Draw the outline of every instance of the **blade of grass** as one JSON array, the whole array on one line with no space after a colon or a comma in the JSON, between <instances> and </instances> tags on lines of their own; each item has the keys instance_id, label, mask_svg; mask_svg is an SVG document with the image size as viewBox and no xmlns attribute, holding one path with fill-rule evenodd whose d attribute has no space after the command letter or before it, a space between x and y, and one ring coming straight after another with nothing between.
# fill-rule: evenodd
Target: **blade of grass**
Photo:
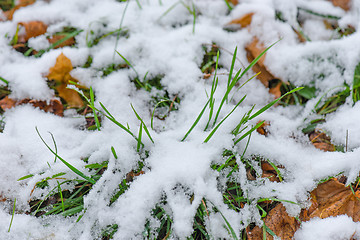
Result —
<instances>
[{"instance_id":1,"label":"blade of grass","mask_svg":"<svg viewBox=\"0 0 360 240\"><path fill-rule=\"evenodd\" d=\"M16 199L15 197L14 201L12 215L10 223L8 230L9 233L12 225L12 224L15 213Z\"/></svg>"},{"instance_id":2,"label":"blade of grass","mask_svg":"<svg viewBox=\"0 0 360 240\"><path fill-rule=\"evenodd\" d=\"M76 174L93 184L97 183L91 178L90 178L73 166L65 160L59 156L56 152L51 149L50 147L45 141L40 134L37 127L35 127L37 133L42 141L51 152L59 159L72 171Z\"/></svg>"},{"instance_id":3,"label":"blade of grass","mask_svg":"<svg viewBox=\"0 0 360 240\"><path fill-rule=\"evenodd\" d=\"M111 146L111 150L113 155L115 159L118 159L118 157L115 150L113 146Z\"/></svg>"},{"instance_id":4,"label":"blade of grass","mask_svg":"<svg viewBox=\"0 0 360 240\"><path fill-rule=\"evenodd\" d=\"M61 203L62 211L64 212L65 211L64 202L64 201L61 188L60 184L57 180L58 186L58 191L61 199Z\"/></svg>"},{"instance_id":5,"label":"blade of grass","mask_svg":"<svg viewBox=\"0 0 360 240\"><path fill-rule=\"evenodd\" d=\"M141 145L142 131L143 127L143 123L141 122L139 129L138 139L137 148L137 152L141 151L140 150Z\"/></svg>"},{"instance_id":6,"label":"blade of grass","mask_svg":"<svg viewBox=\"0 0 360 240\"><path fill-rule=\"evenodd\" d=\"M146 125L142 119L138 114L134 108L132 104L130 104L132 109L133 109L133 110L135 114L138 119L139 120L140 120L143 125L143 129L144 127L145 132L153 144L154 142L151 136L147 127L146 126Z\"/></svg>"},{"instance_id":7,"label":"blade of grass","mask_svg":"<svg viewBox=\"0 0 360 240\"><path fill-rule=\"evenodd\" d=\"M284 97L297 91L303 89L303 87L299 87L297 88L296 88L276 99L259 110L251 116L250 116L249 120L251 120L259 115L268 109L279 101Z\"/></svg>"},{"instance_id":8,"label":"blade of grass","mask_svg":"<svg viewBox=\"0 0 360 240\"><path fill-rule=\"evenodd\" d=\"M262 125L265 121L261 121L261 122L257 124L252 128L244 134L238 139L234 142L234 146L235 145L243 139L254 131Z\"/></svg>"},{"instance_id":9,"label":"blade of grass","mask_svg":"<svg viewBox=\"0 0 360 240\"><path fill-rule=\"evenodd\" d=\"M135 72L137 76L139 76L138 72L137 72L131 63L122 55L117 51L115 50L116 53L125 61L127 65L129 65L130 68Z\"/></svg>"},{"instance_id":10,"label":"blade of grass","mask_svg":"<svg viewBox=\"0 0 360 240\"><path fill-rule=\"evenodd\" d=\"M204 141L204 143L208 142L216 131L225 120L234 112L239 105L243 102L246 97L246 94L235 106L222 120L218 123L216 127L212 130L208 136Z\"/></svg>"},{"instance_id":11,"label":"blade of grass","mask_svg":"<svg viewBox=\"0 0 360 240\"><path fill-rule=\"evenodd\" d=\"M200 120L210 101L209 99L201 111L193 124L185 135L181 140L182 141L184 141L194 128L197 125Z\"/></svg>"},{"instance_id":12,"label":"blade of grass","mask_svg":"<svg viewBox=\"0 0 360 240\"><path fill-rule=\"evenodd\" d=\"M93 110L94 118L97 130L100 131L100 126L101 128L100 124L96 111ZM95 107L93 106L95 106L94 103L95 99L94 101L94 93L92 87L90 87L90 98L91 106Z\"/></svg>"}]
</instances>

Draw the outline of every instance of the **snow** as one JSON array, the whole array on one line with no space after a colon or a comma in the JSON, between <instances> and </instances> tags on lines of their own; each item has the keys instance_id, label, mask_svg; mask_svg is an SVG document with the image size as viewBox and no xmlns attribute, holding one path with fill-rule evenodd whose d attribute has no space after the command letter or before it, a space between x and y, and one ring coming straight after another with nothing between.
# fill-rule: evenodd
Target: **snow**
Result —
<instances>
[{"instance_id":1,"label":"snow","mask_svg":"<svg viewBox=\"0 0 360 240\"><path fill-rule=\"evenodd\" d=\"M0 239L95 239L107 225L118 224L115 239L142 239L145 222L150 219L153 225L160 224L151 218L151 210L166 196L167 202L164 207L173 220L173 233L177 238L184 239L192 234L193 218L204 197L208 204L216 206L227 219L237 234L252 221L262 225L255 203L259 198L277 198L295 202L300 205L285 204L289 214L296 217L301 208L309 205L309 193L320 180L341 172L348 177L348 183L355 180L360 170L359 102L354 105L349 100L336 111L326 116L326 122L319 126L330 135L335 145L345 145L348 131L348 152L324 152L313 147L301 130L304 126L304 119L312 119L314 106L322 95L345 83L352 85L354 69L360 60L359 32L336 40L318 17L305 21L303 31L312 41L304 43L299 42L289 23L296 29L296 8L300 7L341 17L340 26L352 25L358 30L360 2L354 0L352 10L346 12L327 1L243 0L229 13L223 0L182 1L190 6L194 5L198 13L193 33L193 17L183 5L174 0L139 0L141 9L134 0L129 2L85 0L77 1L63 0L39 1L16 12L12 21L0 22L0 76L8 81L13 99L51 100L55 93L48 88L45 77L60 53L64 53L76 68L70 73L83 85L94 88L97 108L102 102L118 121L137 133L141 124L130 107L131 103L148 127L154 143L143 133L143 140L149 155L144 161L144 174L136 177L128 190L109 206L109 201L127 172L136 169L141 157L136 151L136 140L109 120L104 117L101 131L84 131L85 118L72 110L67 110L64 117L59 117L28 105L14 107L4 113L5 128L0 135L0 164L1 170L0 195L9 199L0 203ZM236 101L247 95L246 99L224 123L207 143L203 143L209 133L202 131L206 125L207 112L186 140L180 141L191 126L206 102L211 89L211 78L205 81L199 68L203 58L202 44L216 43L231 53L238 46L236 70L248 65L244 46L252 41L254 35L268 46L282 38L267 54L265 64L276 77L297 85L311 85L317 88L317 98L310 100L305 106L273 107L248 123L252 126L262 119L271 122L268 137L253 133L245 156L259 155L285 167L281 171L285 181L277 183L264 180L248 181L244 167L239 160L240 169L234 176L253 203L247 205L238 213L227 207L219 190L221 174L210 168L211 164L221 162L224 148L242 153L246 145L246 139L233 148L231 131L246 112L256 103L254 113L274 98L259 81L253 80L233 94ZM84 168L86 164L108 162L108 168L84 199L85 213L78 223L77 216L71 217L50 216L38 218L25 214L29 209L29 200L45 197L49 189L37 189L31 194L35 184L42 179L64 171L68 180L79 177L58 160L54 163L54 156L44 145L36 132L35 126L49 146L54 147L50 132L55 138L58 154L72 165L90 175ZM76 36L77 46L50 50L40 58L26 57L12 49L9 43L16 30L16 23L36 20L49 24L48 34L54 33L69 25L85 31ZM165 121L154 118L154 130L150 129L151 107L149 92L137 90L130 80L137 75L133 69L123 69L102 77L98 70L114 63L125 63L114 50L118 51L131 63L141 79L149 72L148 78L163 73L162 85L173 96L177 95L181 100L178 111L173 111ZM325 219L313 219L302 224L294 239L348 239L353 235L360 239L359 224L344 215ZM206 226L214 238L229 238L221 214L213 212L206 220ZM250 12L255 12L251 25L236 32L227 32L223 28L228 22ZM108 36L89 49L86 41L119 28L121 21L121 26L128 31L129 37ZM219 75L219 84L215 95L217 107L226 89L227 76ZM218 63L225 67L218 72L227 73L231 64L232 55L223 50ZM40 50L49 46L44 35L29 40L30 47ZM16 197L16 211L10 232L8 232L13 201ZM281 11L288 24L274 19L275 10ZM90 68L81 68L90 54L94 58ZM231 101L220 114L220 119L234 107ZM35 174L32 178L21 181L16 180L28 174ZM48 181L50 189L57 186L57 181ZM242 83L254 74L251 70L241 81ZM118 156L116 160L110 150L112 145ZM175 4L174 8L166 13Z\"/></svg>"}]
</instances>

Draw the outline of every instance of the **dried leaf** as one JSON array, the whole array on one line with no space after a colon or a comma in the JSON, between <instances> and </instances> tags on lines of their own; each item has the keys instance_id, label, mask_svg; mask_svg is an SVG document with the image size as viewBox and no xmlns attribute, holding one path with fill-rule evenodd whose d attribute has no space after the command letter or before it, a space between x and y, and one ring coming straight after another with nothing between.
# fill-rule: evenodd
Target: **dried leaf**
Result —
<instances>
[{"instance_id":1,"label":"dried leaf","mask_svg":"<svg viewBox=\"0 0 360 240\"><path fill-rule=\"evenodd\" d=\"M290 217L287 213L285 207L280 203L268 213L264 220L264 224L271 230L280 238L283 240L291 240L294 234L300 225L294 217ZM257 226L250 231L247 231L247 236L248 240L256 240L263 239L263 229ZM271 240L275 239L268 233L266 233L266 239Z\"/></svg>"},{"instance_id":2,"label":"dried leaf","mask_svg":"<svg viewBox=\"0 0 360 240\"><path fill-rule=\"evenodd\" d=\"M0 100L0 107L4 110L9 109L15 106L16 105L16 101L12 99L7 96L6 97Z\"/></svg>"},{"instance_id":3,"label":"dried leaf","mask_svg":"<svg viewBox=\"0 0 360 240\"><path fill-rule=\"evenodd\" d=\"M345 10L346 11L348 11L350 8L350 0L331 0L332 4L335 6L337 6Z\"/></svg>"},{"instance_id":4,"label":"dried leaf","mask_svg":"<svg viewBox=\"0 0 360 240\"><path fill-rule=\"evenodd\" d=\"M39 36L47 32L47 25L40 21L31 21L29 22L21 22L18 24L25 27L25 34L23 35L19 35L19 42L24 43L26 42L31 38Z\"/></svg>"},{"instance_id":5,"label":"dried leaf","mask_svg":"<svg viewBox=\"0 0 360 240\"><path fill-rule=\"evenodd\" d=\"M253 17L254 13L248 13L241 17L233 20L226 25L228 25L237 24L241 26L241 28L244 28L251 24L252 19L252 15Z\"/></svg>"},{"instance_id":6,"label":"dried leaf","mask_svg":"<svg viewBox=\"0 0 360 240\"><path fill-rule=\"evenodd\" d=\"M311 192L312 202L310 209L305 211L302 215L303 221L307 221L309 219L314 217L325 218L332 216L344 215L345 214L352 218L356 222L360 221L360 192L358 189L353 193L350 188L341 183L335 178L323 183L318 185L316 189Z\"/></svg>"},{"instance_id":7,"label":"dried leaf","mask_svg":"<svg viewBox=\"0 0 360 240\"><path fill-rule=\"evenodd\" d=\"M329 151L335 151L335 147L331 142L331 141L330 137L325 134L326 133L319 131L321 130L315 130L309 134L309 138L313 145L317 148L326 152Z\"/></svg>"},{"instance_id":8,"label":"dried leaf","mask_svg":"<svg viewBox=\"0 0 360 240\"><path fill-rule=\"evenodd\" d=\"M229 0L229 3L230 1L233 5L237 5L238 4L238 0Z\"/></svg>"},{"instance_id":9,"label":"dried leaf","mask_svg":"<svg viewBox=\"0 0 360 240\"><path fill-rule=\"evenodd\" d=\"M269 132L267 128L267 126L270 126L270 123L265 121L259 128L258 127L256 131L260 134L266 136L267 136ZM258 124L260 122L259 120Z\"/></svg>"},{"instance_id":10,"label":"dried leaf","mask_svg":"<svg viewBox=\"0 0 360 240\"><path fill-rule=\"evenodd\" d=\"M4 12L4 14L8 20L12 20L14 12L21 8L32 4L35 3L36 0L20 0L16 6L10 10Z\"/></svg>"},{"instance_id":11,"label":"dried leaf","mask_svg":"<svg viewBox=\"0 0 360 240\"><path fill-rule=\"evenodd\" d=\"M67 46L71 46L75 44L75 38L73 37L71 38L70 38L66 40L60 44L54 47L55 49L60 48ZM50 44L53 44L62 39L66 37L66 35L55 35L53 36L49 39L48 40Z\"/></svg>"},{"instance_id":12,"label":"dried leaf","mask_svg":"<svg viewBox=\"0 0 360 240\"><path fill-rule=\"evenodd\" d=\"M79 94L74 90L66 88L70 80L71 81L77 82L77 80L71 77L70 73L73 68L72 64L70 59L66 57L62 52L56 60L56 64L50 68L49 73L47 76L48 79L55 81L57 86L55 87L58 92L60 97L64 99L69 106L70 107L79 108L84 106L84 103Z\"/></svg>"},{"instance_id":13,"label":"dried leaf","mask_svg":"<svg viewBox=\"0 0 360 240\"><path fill-rule=\"evenodd\" d=\"M259 60L251 69L255 72L260 72L260 74L256 77L267 87L269 87L269 82L274 79L277 79L269 72L264 64L264 62L266 54L264 54ZM245 47L247 54L248 61L251 62L266 49L263 45L259 43L258 39L255 37L252 42ZM281 95L280 87L281 86L269 89L270 94L271 93L276 97L280 97Z\"/></svg>"},{"instance_id":14,"label":"dried leaf","mask_svg":"<svg viewBox=\"0 0 360 240\"><path fill-rule=\"evenodd\" d=\"M0 107L4 110L9 109L16 106L26 104L30 104L43 110L46 112L49 112L59 116L63 116L63 106L61 102L59 100L53 99L48 102L29 99L24 99L20 101L17 101L6 96L6 97L1 100L0 101Z\"/></svg>"},{"instance_id":15,"label":"dried leaf","mask_svg":"<svg viewBox=\"0 0 360 240\"><path fill-rule=\"evenodd\" d=\"M280 182L280 180L277 175L277 173L273 166L267 162L263 161L261 163L261 168L263 172L262 175L263 178L267 178L272 182Z\"/></svg>"}]
</instances>

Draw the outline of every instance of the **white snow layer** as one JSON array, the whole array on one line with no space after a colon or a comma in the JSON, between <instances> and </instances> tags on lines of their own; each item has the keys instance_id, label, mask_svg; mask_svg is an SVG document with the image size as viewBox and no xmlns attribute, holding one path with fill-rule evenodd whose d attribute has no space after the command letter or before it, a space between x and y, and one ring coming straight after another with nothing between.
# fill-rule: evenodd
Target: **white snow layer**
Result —
<instances>
[{"instance_id":1,"label":"white snow layer","mask_svg":"<svg viewBox=\"0 0 360 240\"><path fill-rule=\"evenodd\" d=\"M246 112L256 103L255 112L274 98L260 82L253 80L234 95L234 100L239 100L246 94L247 98L219 129L208 143L202 143L210 132L202 132L206 124L205 116L184 143L180 141L195 120L208 98L211 88L211 78L205 81L199 68L203 57L202 44L216 43L224 49L218 62L225 67L218 72L228 73L233 51L238 46L236 70L248 65L244 48L255 36L268 46L282 38L267 54L265 64L276 77L297 85L314 85L317 89L317 98L309 101L305 106L281 107L272 108L253 120L250 125L262 119L271 122L269 137L253 133L245 156L258 155L284 166L282 183L248 181L242 165L234 179L239 182L248 199L275 198L297 202L303 207L308 205L308 192L315 188L318 181L341 172L353 182L360 171L360 128L357 123L360 116L359 105L348 101L335 112L328 115L321 128L329 134L335 144L344 146L348 130L348 152L323 152L313 147L301 132L305 119L312 119L314 106L323 94L345 83L351 86L355 67L360 61L360 32L339 39L326 29L320 17L308 17L302 31L312 40L301 45L291 27L296 28L297 7L340 17L339 24L343 26L350 24L358 30L360 2L354 0L350 11L346 12L327 1L287 0L242 0L230 13L224 0L177 1L173 0L144 0L125 2L110 0L60 0L44 1L38 0L35 4L17 10L12 21L0 22L0 76L8 81L14 99L30 98L40 100L50 100L55 93L48 88L45 77L59 54L63 52L77 68L71 73L84 85L93 87L96 95L96 104L101 101L120 123L127 124L137 133L140 123L130 107L131 103L149 128L151 116L150 95L143 90L137 90L129 79L137 76L132 69L119 70L103 78L96 71L111 64L125 63L114 51L122 54L133 66L140 78L164 75L161 83L170 94L181 99L178 111L173 111L165 121L154 118L154 130L149 129L154 141L154 145L143 132L144 143L149 154L145 161L144 174L136 177L126 192L110 207L109 200L126 174L136 167L140 157L136 151L136 142L131 136L104 117L101 131L81 131L85 118L69 110L62 118L29 106L18 106L4 113L5 128L0 135L0 195L8 199L0 205L0 239L95 239L107 225L118 224L114 239L142 239L145 222L151 218L151 211L165 195L167 203L164 207L173 220L173 235L183 240L192 233L193 218L203 198L215 205L227 219L237 234L250 222L261 224L260 217L254 204L247 205L238 213L228 208L222 200L220 174L210 168L212 163L221 161L224 148L232 148L232 136L230 132ZM76 217L36 217L28 215L30 195L35 184L42 179L64 171L68 180L79 177L59 161L54 162L54 157L37 135L35 126L51 148L53 143L50 133L55 137L58 154L72 165L90 175L83 167L87 164L108 161L108 168L83 201L86 211L79 222ZM16 31L17 23L36 20L49 24L48 34L60 31L65 25L85 30L76 37L76 47L51 50L40 58L26 57L12 49L9 42ZM360 237L359 225L344 215L335 218L315 219L303 224L294 239L348 239L352 236ZM222 215L213 212L205 222L213 238L229 238ZM223 31L224 24L249 12L255 12L250 28L232 32ZM120 27L128 31L128 37L107 36L91 49L86 45L92 33L99 37ZM227 76L219 75L219 85L215 95L217 107L226 89ZM48 47L45 37L41 36L28 41L32 48L41 49ZM44 198L49 189L35 189L30 199ZM295 216L301 211L298 205L286 204L288 212ZM10 232L8 232L12 211L12 204L16 197L16 210ZM241 154L246 145L246 138L233 148ZM78 67L85 63L89 55L94 59L89 69ZM275 20L275 11L281 11L287 23ZM185 6L196 7L196 22ZM224 106L222 117L233 108L233 102ZM21 182L16 180L28 174L35 175ZM118 160L111 154L111 145L117 151ZM49 181L50 189L58 185L55 181ZM244 76L241 82L251 77L251 73ZM81 159L89 158L87 163Z\"/></svg>"}]
</instances>

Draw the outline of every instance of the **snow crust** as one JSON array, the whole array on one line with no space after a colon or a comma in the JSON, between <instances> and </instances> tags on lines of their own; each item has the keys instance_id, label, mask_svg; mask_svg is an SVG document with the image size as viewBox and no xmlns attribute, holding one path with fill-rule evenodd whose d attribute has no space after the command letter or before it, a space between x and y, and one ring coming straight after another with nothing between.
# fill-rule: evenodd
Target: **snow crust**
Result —
<instances>
[{"instance_id":1,"label":"snow crust","mask_svg":"<svg viewBox=\"0 0 360 240\"><path fill-rule=\"evenodd\" d=\"M145 137L144 142L150 155L145 161L145 173L135 178L130 187L113 205L109 206L109 200L126 173L135 168L140 158L136 151L136 140L105 118L101 131L81 131L85 118L69 110L62 118L29 106L18 106L4 113L5 128L0 135L0 195L10 199L0 204L0 239L93 239L108 225L117 224L119 228L114 239L142 239L144 225L155 205L166 195L168 212L173 218L173 233L182 240L192 233L193 218L202 199L206 198L218 208L238 234L250 222L262 223L255 204L247 205L238 213L229 209L223 201L217 180L220 174L209 167L212 163L221 161L222 150L232 146L232 135L229 133L246 112L256 103L255 112L274 98L258 80L252 80L233 96L236 101L247 95L246 99L224 123L207 144L202 144L208 133L202 131L207 122L203 118L185 142L180 141L192 124L208 99L206 93L211 91L211 80L204 80L199 67L203 58L202 45L215 43L231 52L238 46L236 70L248 65L244 47L255 36L268 45L282 38L267 54L265 64L274 75L296 85L313 84L317 89L317 98L311 100L304 106L280 107L272 108L250 122L253 126L260 120L271 121L269 137L254 133L244 156L258 155L284 166L282 183L247 181L244 168L235 177L249 199L276 198L296 202L301 205L285 204L290 215L296 216L302 207L308 206L308 192L315 188L319 180L342 173L348 177L348 182L354 181L360 170L360 128L358 122L360 115L360 105L348 101L335 112L327 115L326 122L320 126L327 131L336 145L345 145L348 130L348 152L324 152L313 147L301 132L305 119L311 119L315 105L322 95L343 83L352 84L354 68L360 61L360 33L356 32L348 37L331 40L331 32L320 26L321 20L314 18L305 23L304 32L313 40L301 45L288 23L274 20L275 9L281 11L290 24L295 24L297 6L341 17L340 24L351 24L358 30L360 1L353 1L352 11L346 12L327 1L287 0L243 0L229 13L223 0L183 1L195 5L198 13L193 34L193 17L181 3L164 15L178 0L140 0L141 10L135 0L128 3L109 0L63 0L39 1L17 11L12 21L0 22L0 76L8 80L14 99L50 100L55 94L47 86L45 77L62 51L77 68L71 73L85 86L92 86L96 95L96 105L100 100L119 122L129 125L137 133L140 124L130 106L130 102L150 127L149 93L137 89L129 79L135 76L133 69L123 69L103 78L96 71L113 63L124 63L114 50L118 51L130 61L142 80L148 71L151 76L164 75L161 83L170 94L177 94L181 100L179 110L174 112L164 121L154 119L154 130L149 129L155 144ZM30 194L37 181L60 172L66 172L66 178L73 179L78 177L59 161L54 163L54 155L44 146L34 128L37 127L45 141L52 146L51 132L55 138L59 155L79 169L84 169L85 163L82 159L89 157L88 164L109 161L108 168L84 200L86 211L80 221L76 222L77 217L47 217L37 218L25 214L29 209ZM49 51L40 58L26 57L12 49L8 44L15 33L17 22L42 21L49 25L48 33L54 33L68 25L85 30L76 37L77 48L66 47ZM316 219L306 222L296 234L294 239L348 239L353 235L360 238L359 224L344 216L322 220ZM87 47L86 38L91 30L99 35L118 29L124 15L122 26L129 31L129 38L106 37L91 49ZM250 12L255 12L250 28L228 33L222 28L231 20ZM214 238L229 238L222 216L218 213L210 216L207 226ZM227 76L219 76L219 85L215 96L218 105L226 87ZM227 73L233 55L223 51L219 62L226 69L218 70ZM43 36L30 40L30 46L36 49L47 47ZM12 212L12 201L16 198L16 211L10 233L7 232ZM47 195L47 190L38 189L31 196L32 200ZM80 68L90 55L94 58L90 69ZM245 139L233 148L238 152L243 152L247 143ZM16 180L28 174L36 174L23 182ZM117 151L118 160L111 154L111 145ZM227 113L234 107L232 103L224 107ZM51 188L57 185L56 181L48 181ZM242 82L251 77L251 73L245 76ZM191 194L195 198L189 203Z\"/></svg>"}]
</instances>

